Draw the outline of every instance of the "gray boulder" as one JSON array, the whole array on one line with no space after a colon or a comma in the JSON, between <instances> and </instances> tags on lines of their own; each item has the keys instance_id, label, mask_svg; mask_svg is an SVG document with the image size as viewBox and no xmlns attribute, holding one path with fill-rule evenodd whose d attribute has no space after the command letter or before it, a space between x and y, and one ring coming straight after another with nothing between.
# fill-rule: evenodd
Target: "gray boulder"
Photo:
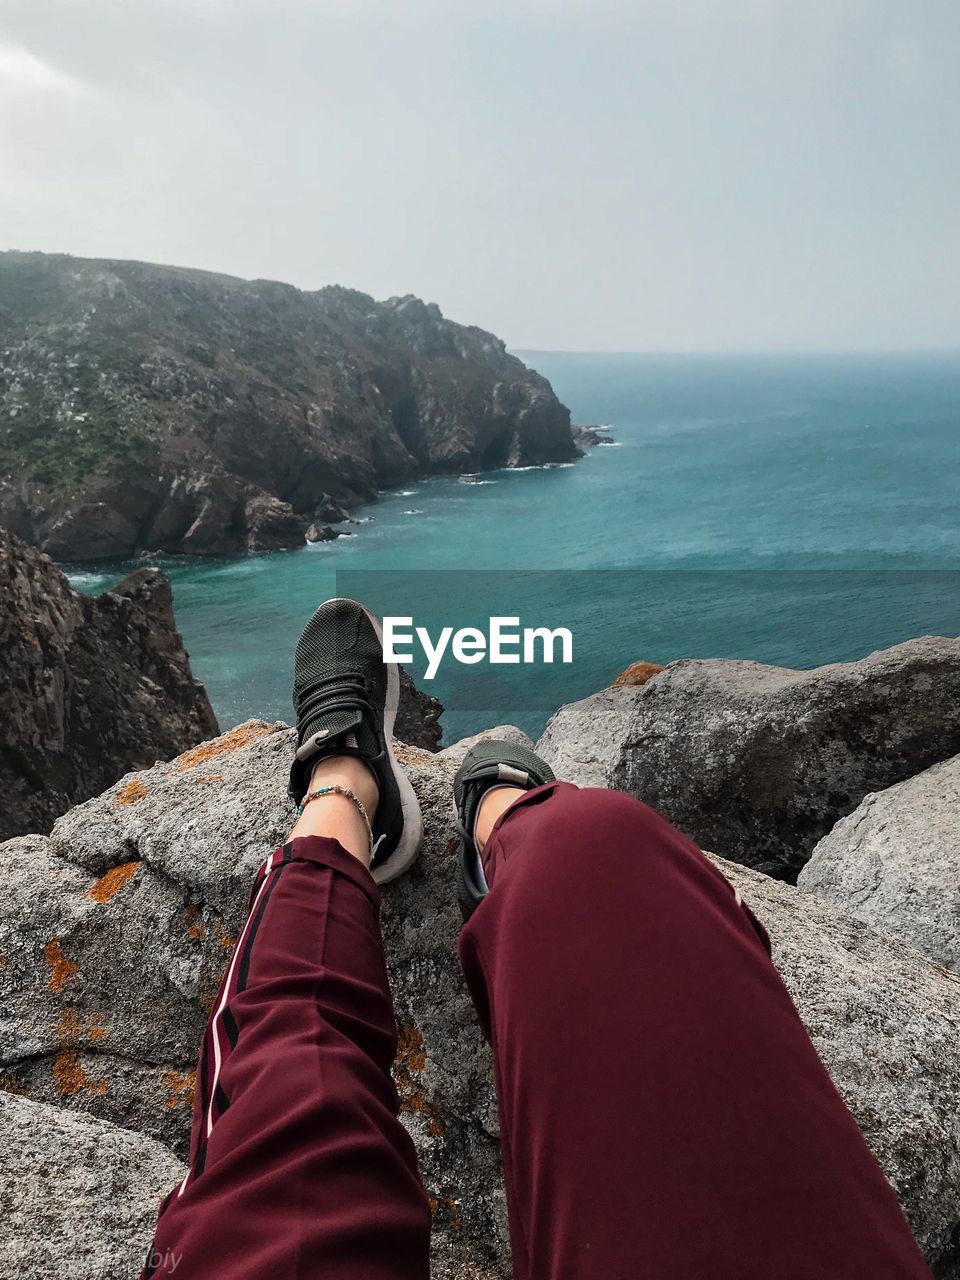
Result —
<instances>
[{"instance_id":1,"label":"gray boulder","mask_svg":"<svg viewBox=\"0 0 960 1280\"><path fill-rule=\"evenodd\" d=\"M549 723L537 748L558 775L584 785L609 786L640 796L705 848L722 849L727 857L785 879L793 879L820 839L868 793L895 784L960 751L960 639L925 637L871 655L861 661L798 671L747 661L681 660L637 688L624 683L562 708Z\"/></svg>"},{"instance_id":2,"label":"gray boulder","mask_svg":"<svg viewBox=\"0 0 960 1280\"><path fill-rule=\"evenodd\" d=\"M284 791L293 733L284 726L251 722L166 764L126 777L100 797L62 816L50 838L20 838L0 847L0 867L8 890L0 904L0 1064L6 1087L125 1125L161 1140L181 1155L187 1148L192 1067L211 998L242 917L249 880L266 851L281 841L294 816ZM942 1280L957 1274L950 1250L960 1228L960 981L895 942L884 941L831 906L737 866L720 863L768 925L776 958L825 1061L904 1203L916 1234ZM509 1276L506 1218L499 1162L496 1109L488 1055L462 982L454 950L459 922L451 879L456 846L449 785L464 748L460 743L438 754L397 746L423 805L425 850L412 872L384 890L383 924L399 1029L396 1075L404 1121L414 1138L434 1210L434 1275L437 1280Z\"/></svg>"},{"instance_id":3,"label":"gray boulder","mask_svg":"<svg viewBox=\"0 0 960 1280\"><path fill-rule=\"evenodd\" d=\"M257 494L246 501L244 509L244 521L246 529L245 543L247 550L259 552L295 547L303 544L305 524L304 520L296 514L290 504L268 494Z\"/></svg>"},{"instance_id":4,"label":"gray boulder","mask_svg":"<svg viewBox=\"0 0 960 1280\"><path fill-rule=\"evenodd\" d=\"M828 900L878 931L900 938L939 963L960 971L960 754L886 790L868 795L852 814L842 819L818 844L798 880L798 887Z\"/></svg>"},{"instance_id":5,"label":"gray boulder","mask_svg":"<svg viewBox=\"0 0 960 1280\"><path fill-rule=\"evenodd\" d=\"M185 1168L164 1146L144 1136L92 1118L0 1091L0 1280L31 1280L65 1274L83 1280L130 1280L141 1271L151 1239L159 1200L185 1174Z\"/></svg>"},{"instance_id":6,"label":"gray boulder","mask_svg":"<svg viewBox=\"0 0 960 1280\"><path fill-rule=\"evenodd\" d=\"M901 1201L915 1235L938 1280L958 1280L960 1272L960 1080L960 979L899 943L880 936L830 905L783 883L720 858L710 858L741 893L770 933L774 961L829 1072Z\"/></svg>"}]
</instances>

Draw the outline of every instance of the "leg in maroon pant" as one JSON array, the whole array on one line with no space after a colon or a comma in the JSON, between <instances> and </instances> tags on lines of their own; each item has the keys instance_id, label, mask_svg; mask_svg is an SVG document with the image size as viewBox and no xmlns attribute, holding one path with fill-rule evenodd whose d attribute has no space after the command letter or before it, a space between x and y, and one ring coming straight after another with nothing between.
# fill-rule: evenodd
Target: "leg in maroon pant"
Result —
<instances>
[{"instance_id":1,"label":"leg in maroon pant","mask_svg":"<svg viewBox=\"0 0 960 1280\"><path fill-rule=\"evenodd\" d=\"M378 891L369 873L333 839L312 837L293 841L267 859L254 887L250 914L234 954L205 1037L197 1084L189 1176L163 1205L145 1275L196 1280L427 1280L431 1212L419 1179L412 1142L397 1117L398 1103L390 1072L395 1049L395 1027L380 934Z\"/></svg>"},{"instance_id":2,"label":"leg in maroon pant","mask_svg":"<svg viewBox=\"0 0 960 1280\"><path fill-rule=\"evenodd\" d=\"M769 956L764 937L729 885L693 844L647 807L626 796L559 783L528 793L496 825L483 853L490 892L463 930L459 951L471 993L493 1048L516 1280L930 1280L896 1199L818 1058Z\"/></svg>"}]
</instances>

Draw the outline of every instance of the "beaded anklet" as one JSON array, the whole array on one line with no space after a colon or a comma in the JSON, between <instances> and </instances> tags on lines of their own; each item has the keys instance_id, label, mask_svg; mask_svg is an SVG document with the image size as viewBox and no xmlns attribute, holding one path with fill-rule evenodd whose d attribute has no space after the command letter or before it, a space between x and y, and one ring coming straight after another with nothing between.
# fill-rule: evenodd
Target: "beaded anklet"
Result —
<instances>
[{"instance_id":1,"label":"beaded anklet","mask_svg":"<svg viewBox=\"0 0 960 1280\"><path fill-rule=\"evenodd\" d=\"M372 829L366 809L360 799L351 789L337 784L332 784L320 788L305 795L297 809L298 816L302 815L307 804L311 801L332 794L339 794L351 800L357 808L364 822L368 834L369 856L372 862L375 845Z\"/></svg>"}]
</instances>

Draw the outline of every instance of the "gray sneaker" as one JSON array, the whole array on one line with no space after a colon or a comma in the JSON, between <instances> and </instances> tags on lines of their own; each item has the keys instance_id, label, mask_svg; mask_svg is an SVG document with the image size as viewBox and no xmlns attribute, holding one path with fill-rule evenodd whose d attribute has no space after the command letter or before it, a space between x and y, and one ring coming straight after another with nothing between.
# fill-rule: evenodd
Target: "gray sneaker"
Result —
<instances>
[{"instance_id":1,"label":"gray sneaker","mask_svg":"<svg viewBox=\"0 0 960 1280\"><path fill-rule=\"evenodd\" d=\"M314 765L326 756L357 755L374 771L379 787L379 800L373 826L374 849L370 868L376 883L386 883L407 870L417 857L422 839L422 819L418 799L391 747L399 696L399 666L384 662L381 624L361 603L337 597L321 604L305 627L295 650L293 703L297 718L297 749L290 776L289 793L299 805L306 792Z\"/></svg>"},{"instance_id":2,"label":"gray sneaker","mask_svg":"<svg viewBox=\"0 0 960 1280\"><path fill-rule=\"evenodd\" d=\"M476 819L484 794L495 786L511 786L529 790L555 780L555 776L547 764L530 749L516 743L502 740L482 740L468 751L454 778L454 804L461 845L457 871L458 899L463 919L467 920L488 892L475 837Z\"/></svg>"}]
</instances>

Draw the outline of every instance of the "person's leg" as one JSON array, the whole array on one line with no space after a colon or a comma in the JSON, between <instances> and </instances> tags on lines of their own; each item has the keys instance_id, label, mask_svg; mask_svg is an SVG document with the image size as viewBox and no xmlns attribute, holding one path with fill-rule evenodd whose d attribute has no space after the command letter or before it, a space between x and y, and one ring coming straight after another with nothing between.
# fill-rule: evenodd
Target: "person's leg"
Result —
<instances>
[{"instance_id":1,"label":"person's leg","mask_svg":"<svg viewBox=\"0 0 960 1280\"><path fill-rule=\"evenodd\" d=\"M419 1179L412 1142L397 1117L398 1103L390 1072L395 1049L395 1027L380 934L378 890L367 868L368 836L359 811L350 798L333 793L307 805L287 844L269 857L255 880L250 909L205 1035L198 1074L189 1175L162 1208L143 1276L176 1276L178 1280L339 1280L427 1280L431 1212ZM341 785L353 790L373 816L377 789L365 764L351 758L325 760L314 770L310 786Z\"/></svg>"},{"instance_id":2,"label":"person's leg","mask_svg":"<svg viewBox=\"0 0 960 1280\"><path fill-rule=\"evenodd\" d=\"M494 1057L516 1280L827 1280L918 1280L930 1277L890 1188L820 1061L771 962L765 936L725 880L694 845L651 810L625 795L552 783L524 794L501 792L492 813L515 800L493 829L482 853L489 892L460 935L460 959ZM490 826L481 813L477 834L482 841Z\"/></svg>"}]
</instances>

